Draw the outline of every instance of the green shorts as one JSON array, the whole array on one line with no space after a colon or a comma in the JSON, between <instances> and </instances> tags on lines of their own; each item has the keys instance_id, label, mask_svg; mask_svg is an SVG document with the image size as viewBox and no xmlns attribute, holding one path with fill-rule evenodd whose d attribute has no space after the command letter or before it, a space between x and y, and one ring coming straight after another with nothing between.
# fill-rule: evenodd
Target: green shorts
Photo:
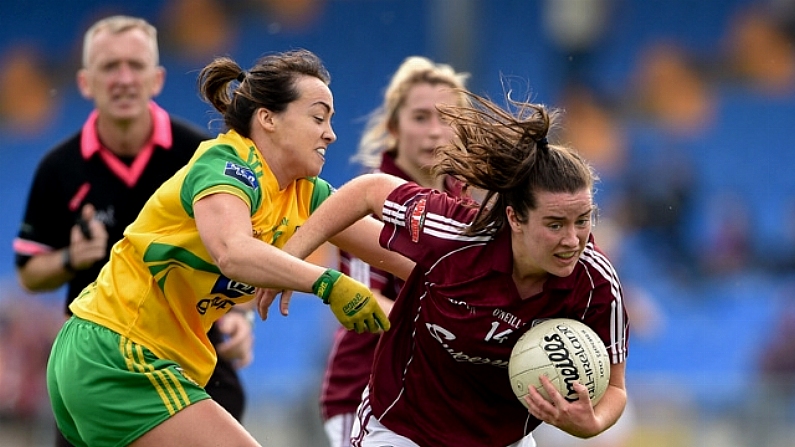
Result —
<instances>
[{"instance_id":1,"label":"green shorts","mask_svg":"<svg viewBox=\"0 0 795 447\"><path fill-rule=\"evenodd\" d=\"M68 441L76 446L125 446L190 404L210 397L203 388L182 374L179 365L172 361L158 358L146 348L102 326L73 316L64 325L54 342L47 368L47 385L57 426Z\"/></svg>"}]
</instances>

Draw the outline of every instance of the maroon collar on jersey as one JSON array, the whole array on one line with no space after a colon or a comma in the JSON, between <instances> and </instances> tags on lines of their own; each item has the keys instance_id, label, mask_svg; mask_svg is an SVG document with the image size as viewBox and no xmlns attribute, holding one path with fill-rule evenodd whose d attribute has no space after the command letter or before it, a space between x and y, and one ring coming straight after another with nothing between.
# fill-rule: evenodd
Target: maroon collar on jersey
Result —
<instances>
[{"instance_id":1,"label":"maroon collar on jersey","mask_svg":"<svg viewBox=\"0 0 795 447\"><path fill-rule=\"evenodd\" d=\"M395 152L384 152L382 155L382 159L378 171L395 176L407 181L416 182L395 163ZM463 188L463 183L449 176L445 178L444 186L445 192L447 192L454 196L460 196Z\"/></svg>"},{"instance_id":2,"label":"maroon collar on jersey","mask_svg":"<svg viewBox=\"0 0 795 447\"><path fill-rule=\"evenodd\" d=\"M395 154L391 152L384 152L382 155L382 159L379 168L380 172L388 174L393 175L407 181L414 181L401 168L396 165L395 160Z\"/></svg>"}]
</instances>

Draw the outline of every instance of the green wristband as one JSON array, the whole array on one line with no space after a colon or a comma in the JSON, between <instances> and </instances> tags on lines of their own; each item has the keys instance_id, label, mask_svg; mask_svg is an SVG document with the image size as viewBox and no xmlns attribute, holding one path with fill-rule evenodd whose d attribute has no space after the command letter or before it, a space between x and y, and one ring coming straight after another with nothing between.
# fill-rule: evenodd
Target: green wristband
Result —
<instances>
[{"instance_id":1,"label":"green wristband","mask_svg":"<svg viewBox=\"0 0 795 447\"><path fill-rule=\"evenodd\" d=\"M342 275L340 272L333 269L327 269L316 281L313 285L312 289L313 293L322 299L325 304L329 304L329 298L332 291L333 285Z\"/></svg>"}]
</instances>

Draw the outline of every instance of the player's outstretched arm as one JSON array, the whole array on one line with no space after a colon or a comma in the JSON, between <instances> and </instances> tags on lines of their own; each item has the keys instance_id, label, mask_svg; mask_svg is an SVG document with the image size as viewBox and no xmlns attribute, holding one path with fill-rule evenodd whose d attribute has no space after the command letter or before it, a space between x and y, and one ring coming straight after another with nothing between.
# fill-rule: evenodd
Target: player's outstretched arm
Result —
<instances>
[{"instance_id":1,"label":"player's outstretched arm","mask_svg":"<svg viewBox=\"0 0 795 447\"><path fill-rule=\"evenodd\" d=\"M278 248L254 238L249 209L246 203L239 198L230 194L218 193L203 197L194 204L194 216L201 239L213 262L226 277L260 288L286 288L303 292L311 292L313 284L325 269L289 255Z\"/></svg>"},{"instance_id":2,"label":"player's outstretched arm","mask_svg":"<svg viewBox=\"0 0 795 447\"><path fill-rule=\"evenodd\" d=\"M380 247L378 237L382 224L368 215L374 214L380 217L384 202L391 191L405 181L394 176L383 174L366 174L352 180L335 192L320 206L282 248L284 252L303 259L325 242L330 240L344 250L348 251L366 262L403 278L407 277L414 265L412 261ZM281 290L263 290L257 292L257 305L261 319L266 319L269 307ZM385 315L374 299L364 299L368 303L374 303L372 320L366 320L364 330L374 331L373 325L386 329L388 324ZM282 293L280 310L283 315L287 315L291 292L287 290ZM333 303L334 299L330 298L329 304L344 326L359 331L359 327L350 327L343 319ZM343 279L340 285L348 284L347 279Z\"/></svg>"},{"instance_id":3,"label":"player's outstretched arm","mask_svg":"<svg viewBox=\"0 0 795 447\"><path fill-rule=\"evenodd\" d=\"M404 280L406 279L415 265L413 261L397 253L381 247L379 243L379 237L383 227L383 223L369 216L358 221L331 238L331 242L342 250L352 254L372 266L390 273Z\"/></svg>"},{"instance_id":4,"label":"player's outstretched arm","mask_svg":"<svg viewBox=\"0 0 795 447\"><path fill-rule=\"evenodd\" d=\"M253 237L248 207L244 201L230 194L217 193L203 198L194 204L194 213L197 227L203 243L214 262L226 277L260 288L287 289L314 293L330 306L335 315L345 327L359 332L387 330L389 326L386 316L366 286L336 271L315 265L293 256Z\"/></svg>"},{"instance_id":5,"label":"player's outstretched arm","mask_svg":"<svg viewBox=\"0 0 795 447\"><path fill-rule=\"evenodd\" d=\"M406 180L386 174L365 174L351 180L336 191L318 207L290 240L284 246L285 251L303 259L315 250L323 243L330 240L341 248L352 253L369 263L367 252L378 246L377 239L371 239L378 232L372 232L375 224L356 224L369 226L358 226L363 231L368 230L367 237L361 237L363 233L352 231L341 232L371 214L381 217L383 205L389 193Z\"/></svg>"}]
</instances>

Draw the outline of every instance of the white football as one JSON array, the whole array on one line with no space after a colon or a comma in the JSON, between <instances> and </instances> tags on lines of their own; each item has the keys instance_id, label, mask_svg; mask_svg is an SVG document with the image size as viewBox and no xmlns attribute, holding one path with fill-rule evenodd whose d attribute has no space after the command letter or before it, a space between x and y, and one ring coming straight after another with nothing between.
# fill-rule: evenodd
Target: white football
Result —
<instances>
[{"instance_id":1,"label":"white football","mask_svg":"<svg viewBox=\"0 0 795 447\"><path fill-rule=\"evenodd\" d=\"M521 336L513 348L509 362L508 368L512 389L523 405L527 406L523 397L528 394L528 387L533 385L546 399L550 399L539 379L542 374L547 376L559 392L569 401L577 400L578 396L573 387L573 382L577 381L587 387L592 405L596 405L606 391L610 376L610 363L605 345L599 337L590 327L579 321L565 318L557 318L543 321L534 326Z\"/></svg>"}]
</instances>

